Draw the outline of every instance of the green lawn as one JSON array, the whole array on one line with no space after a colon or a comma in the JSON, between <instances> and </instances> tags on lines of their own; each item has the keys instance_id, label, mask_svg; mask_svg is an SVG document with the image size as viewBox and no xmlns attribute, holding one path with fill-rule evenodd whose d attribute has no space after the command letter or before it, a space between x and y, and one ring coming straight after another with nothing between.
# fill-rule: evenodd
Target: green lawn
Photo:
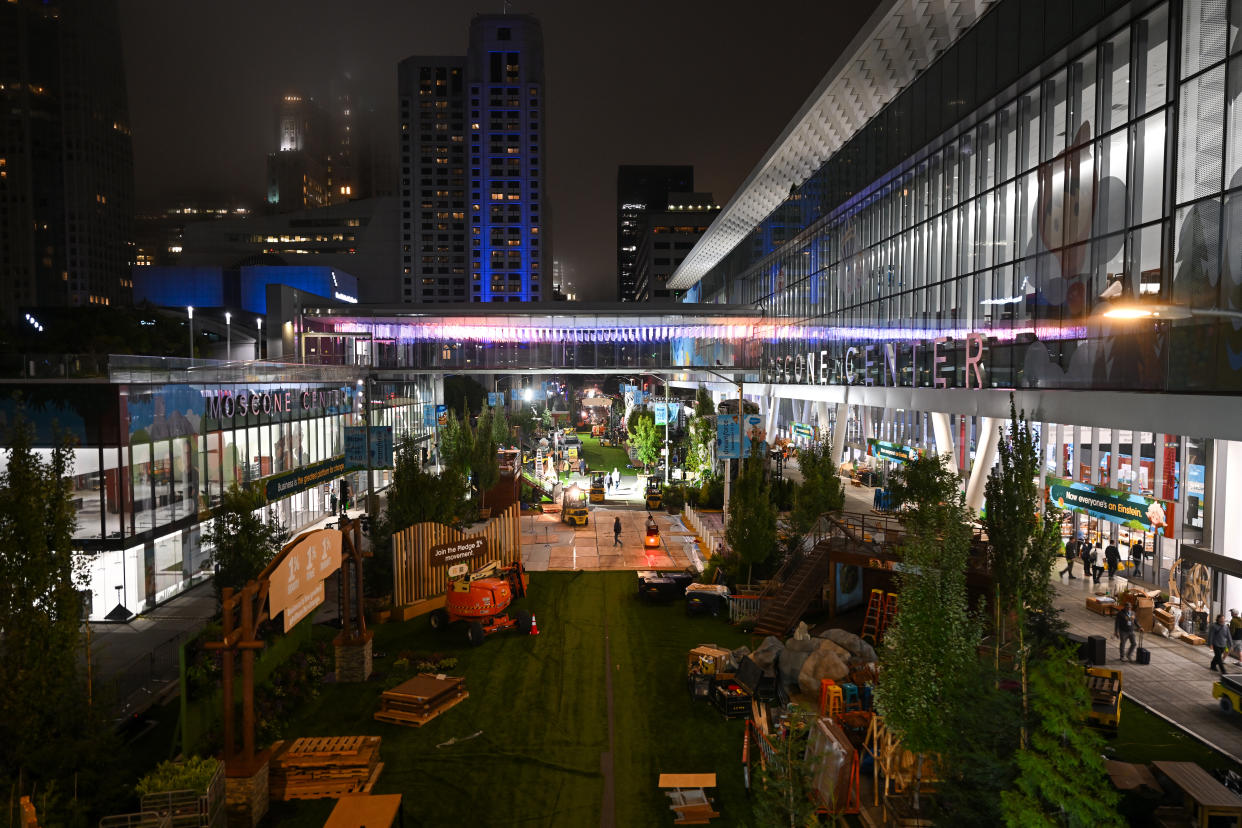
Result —
<instances>
[{"instance_id":1,"label":"green lawn","mask_svg":"<svg viewBox=\"0 0 1242 828\"><path fill-rule=\"evenodd\" d=\"M583 455L593 471L611 471L614 467L625 473L634 473L626 467L629 461L624 449L615 447L604 447L599 445L599 439L588 434L579 434L583 444L582 451Z\"/></svg>"},{"instance_id":2,"label":"green lawn","mask_svg":"<svg viewBox=\"0 0 1242 828\"><path fill-rule=\"evenodd\" d=\"M725 722L711 707L690 700L684 681L686 651L699 643L714 642L731 648L749 640L719 619L685 617L682 603L646 607L635 598L633 572L595 573L532 573L530 595L520 603L535 612L542 635L535 637L500 632L476 650L465 643L465 629L451 628L441 637L431 631L425 618L375 627L376 672L387 673L402 650L451 655L461 660L453 674L465 676L470 698L422 728L407 728L373 721L384 679L360 685L330 685L290 726L287 736L381 734L381 759L386 765L375 792L404 794L405 826L482 825L598 826L604 785L599 762L608 745L603 641L608 637L614 702L616 825L651 825L669 821L667 807L655 784L659 772L716 771L724 824L743 824L747 808L741 775L742 721ZM275 803L265 825L321 826L334 803L326 801ZM439 749L436 744L480 731L482 736Z\"/></svg>"}]
</instances>

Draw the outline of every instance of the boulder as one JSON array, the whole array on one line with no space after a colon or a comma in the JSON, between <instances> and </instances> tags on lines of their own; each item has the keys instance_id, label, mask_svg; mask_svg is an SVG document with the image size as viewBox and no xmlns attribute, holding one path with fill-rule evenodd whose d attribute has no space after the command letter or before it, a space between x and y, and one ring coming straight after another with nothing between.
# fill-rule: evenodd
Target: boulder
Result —
<instances>
[{"instance_id":1,"label":"boulder","mask_svg":"<svg viewBox=\"0 0 1242 828\"><path fill-rule=\"evenodd\" d=\"M818 698L822 679L830 679L837 682L843 681L848 677L849 668L838 654L827 648L823 648L811 654L803 664L798 674L798 686L802 692L814 698Z\"/></svg>"},{"instance_id":2,"label":"boulder","mask_svg":"<svg viewBox=\"0 0 1242 828\"><path fill-rule=\"evenodd\" d=\"M762 670L767 670L771 669L777 657L784 648L784 644L777 638L773 636L767 636L759 647L750 655Z\"/></svg>"},{"instance_id":3,"label":"boulder","mask_svg":"<svg viewBox=\"0 0 1242 828\"><path fill-rule=\"evenodd\" d=\"M730 653L727 663L725 672L735 672L742 662L745 657L751 653L749 647L743 645L732 651Z\"/></svg>"},{"instance_id":4,"label":"boulder","mask_svg":"<svg viewBox=\"0 0 1242 828\"><path fill-rule=\"evenodd\" d=\"M788 687L797 686L800 672L804 664L812 654L811 652L787 649L781 655L779 662L779 673L782 683Z\"/></svg>"},{"instance_id":5,"label":"boulder","mask_svg":"<svg viewBox=\"0 0 1242 828\"><path fill-rule=\"evenodd\" d=\"M796 637L789 638L785 643L785 651L797 651L806 653L810 653L817 649L820 640L809 638L801 639Z\"/></svg>"},{"instance_id":6,"label":"boulder","mask_svg":"<svg viewBox=\"0 0 1242 828\"><path fill-rule=\"evenodd\" d=\"M816 650L825 650L835 653L843 662L848 663L854 656L848 649L828 639L816 639L817 645Z\"/></svg>"},{"instance_id":7,"label":"boulder","mask_svg":"<svg viewBox=\"0 0 1242 828\"><path fill-rule=\"evenodd\" d=\"M879 661L873 646L855 634L839 628L832 628L818 633L819 637L826 639L835 643L846 649L856 661L872 662Z\"/></svg>"}]
</instances>

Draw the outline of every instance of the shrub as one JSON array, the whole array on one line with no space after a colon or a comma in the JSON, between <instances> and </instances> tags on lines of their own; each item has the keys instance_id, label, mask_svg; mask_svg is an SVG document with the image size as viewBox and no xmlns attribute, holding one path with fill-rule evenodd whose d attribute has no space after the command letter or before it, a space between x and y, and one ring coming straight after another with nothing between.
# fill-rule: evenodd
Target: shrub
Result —
<instances>
[{"instance_id":1,"label":"shrub","mask_svg":"<svg viewBox=\"0 0 1242 828\"><path fill-rule=\"evenodd\" d=\"M140 797L150 794L184 790L192 790L201 795L205 794L219 764L217 759L209 757L191 757L183 761L166 761L162 762L140 779L135 789Z\"/></svg>"},{"instance_id":2,"label":"shrub","mask_svg":"<svg viewBox=\"0 0 1242 828\"><path fill-rule=\"evenodd\" d=\"M722 508L724 489L723 481L712 478L704 482L699 491L698 501L700 506L711 509L718 508Z\"/></svg>"}]
</instances>

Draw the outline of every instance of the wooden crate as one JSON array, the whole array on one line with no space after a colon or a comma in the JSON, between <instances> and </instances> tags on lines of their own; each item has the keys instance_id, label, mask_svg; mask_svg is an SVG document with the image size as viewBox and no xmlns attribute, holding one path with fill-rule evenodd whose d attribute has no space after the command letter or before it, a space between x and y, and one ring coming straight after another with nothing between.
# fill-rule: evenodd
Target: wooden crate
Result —
<instances>
[{"instance_id":1,"label":"wooden crate","mask_svg":"<svg viewBox=\"0 0 1242 828\"><path fill-rule=\"evenodd\" d=\"M269 785L271 798L275 800L334 798L353 793L370 793L384 767L379 758L380 736L352 736L348 737L318 737L297 739L291 742L278 742L273 745L270 763Z\"/></svg>"},{"instance_id":2,"label":"wooden crate","mask_svg":"<svg viewBox=\"0 0 1242 828\"><path fill-rule=\"evenodd\" d=\"M397 724L417 727L427 723L442 713L468 698L463 677L439 676L423 673L381 694L380 709L373 715L376 720Z\"/></svg>"}]
</instances>

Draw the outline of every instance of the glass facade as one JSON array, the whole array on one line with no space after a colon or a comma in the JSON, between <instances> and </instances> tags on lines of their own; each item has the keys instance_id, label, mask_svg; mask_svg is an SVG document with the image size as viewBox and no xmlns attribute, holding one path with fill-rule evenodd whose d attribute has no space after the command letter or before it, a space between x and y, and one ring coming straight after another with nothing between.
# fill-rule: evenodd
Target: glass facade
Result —
<instances>
[{"instance_id":1,"label":"glass facade","mask_svg":"<svg viewBox=\"0 0 1242 828\"><path fill-rule=\"evenodd\" d=\"M274 516L293 532L332 514L333 484L348 475L357 496L366 491L365 471L344 472L344 427L362 423L363 388L351 373L319 369L322 381L314 381L314 369L297 369L285 378L271 369L247 382L244 377L214 377L201 370L202 381L193 381L194 372L113 371L113 378L155 381L57 386L53 400L41 387L13 385L0 398L0 421L10 421L20 413L36 426L36 445L51 446L58 430L73 439L73 497L79 518L74 541L89 553L91 617L98 620L120 603L133 613L164 600L206 576L210 550L201 542L201 533L224 490L234 483L260 485L305 470L336 465L327 482L282 487L280 497L268 496ZM371 425L392 425L395 438L405 433L424 434L421 405L432 401L432 381L428 378L406 383L372 383ZM376 489L389 485L391 471L373 470ZM7 464L7 454L0 452L0 470ZM46 458L51 448L39 448Z\"/></svg>"},{"instance_id":2,"label":"glass facade","mask_svg":"<svg viewBox=\"0 0 1242 828\"><path fill-rule=\"evenodd\" d=\"M690 294L700 302L759 303L769 320L762 329L768 379L774 372L786 381L969 387L968 366L982 387L1242 392L1242 324L1191 319L1172 323L1112 322L1099 314L1112 302L1157 301L1195 308L1242 309L1242 125L1236 112L1242 94L1242 2L1130 3L1073 40L1046 41L1054 3L1000 3L915 83L925 93L935 83L946 100L979 101L958 120L869 181L847 167L873 168L883 158L861 157L851 141L751 232ZM1015 21L1038 26L1047 45L1062 45L988 101L976 97L987 78L969 79L967 67L984 64L982 36L990 30L1003 46L1005 28ZM888 153L924 124L910 95L900 95L864 129ZM792 378L788 369L795 362L822 366Z\"/></svg>"}]
</instances>

